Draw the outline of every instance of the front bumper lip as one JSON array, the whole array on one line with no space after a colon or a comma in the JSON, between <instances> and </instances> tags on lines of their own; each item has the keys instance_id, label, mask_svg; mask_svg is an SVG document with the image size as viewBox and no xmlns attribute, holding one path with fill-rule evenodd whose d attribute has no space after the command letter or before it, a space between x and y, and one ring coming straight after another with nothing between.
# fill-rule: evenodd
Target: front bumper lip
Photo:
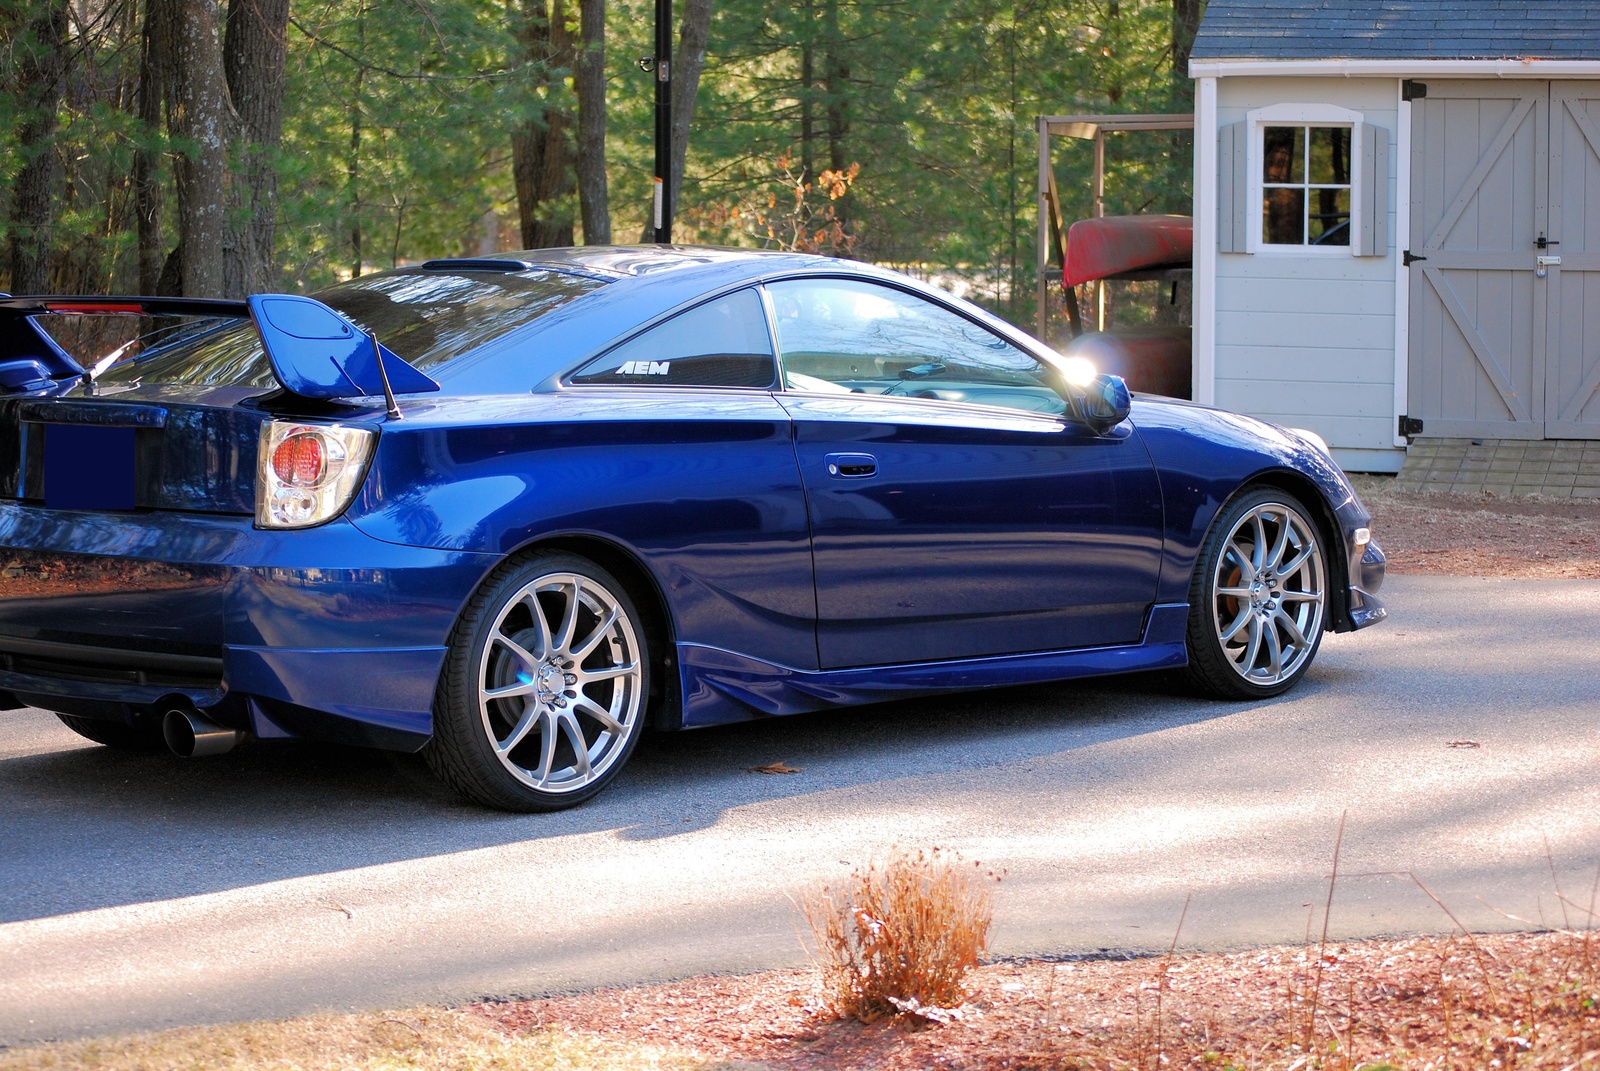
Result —
<instances>
[{"instance_id":1,"label":"front bumper lip","mask_svg":"<svg viewBox=\"0 0 1600 1071\"><path fill-rule=\"evenodd\" d=\"M1388 610L1376 594L1382 587L1386 573L1386 557L1376 541L1371 541L1366 545L1358 566L1360 583L1352 586L1350 592L1350 620L1353 629L1360 629L1380 622L1388 616Z\"/></svg>"}]
</instances>

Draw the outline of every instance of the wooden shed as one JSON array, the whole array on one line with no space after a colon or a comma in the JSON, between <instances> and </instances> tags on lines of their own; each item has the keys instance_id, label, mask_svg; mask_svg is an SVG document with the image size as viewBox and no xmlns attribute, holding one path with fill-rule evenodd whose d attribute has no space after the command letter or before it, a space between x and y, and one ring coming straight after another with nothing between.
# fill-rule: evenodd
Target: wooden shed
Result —
<instances>
[{"instance_id":1,"label":"wooden shed","mask_svg":"<svg viewBox=\"0 0 1600 1071\"><path fill-rule=\"evenodd\" d=\"M1347 470L1398 471L1408 443L1433 437L1501 440L1600 439L1600 2L1578 0L1211 0L1195 43L1189 72L1195 80L1194 387L1196 399L1322 433Z\"/></svg>"}]
</instances>

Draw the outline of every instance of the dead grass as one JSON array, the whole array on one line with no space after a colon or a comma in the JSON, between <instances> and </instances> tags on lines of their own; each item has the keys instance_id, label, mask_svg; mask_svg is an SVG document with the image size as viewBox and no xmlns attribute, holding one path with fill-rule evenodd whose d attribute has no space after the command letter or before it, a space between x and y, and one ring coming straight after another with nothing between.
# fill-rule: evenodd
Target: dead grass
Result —
<instances>
[{"instance_id":1,"label":"dead grass","mask_svg":"<svg viewBox=\"0 0 1600 1071\"><path fill-rule=\"evenodd\" d=\"M474 1006L460 1010L425 1009L190 1029L0 1052L0 1071L289 1071L500 1069L510 1071L858 1071L1177 1071L1446 1071L1600 1071L1600 936L1580 928L1538 933L1428 937L1268 948L1228 954L1166 955L1158 959L999 963L981 966L965 977L961 1018L910 1031L887 1018L868 1024L825 1014L817 971L795 970ZM1593 918L1592 907L1561 899L1573 923Z\"/></svg>"},{"instance_id":2,"label":"dead grass","mask_svg":"<svg viewBox=\"0 0 1600 1071\"><path fill-rule=\"evenodd\" d=\"M556 1027L508 1033L480 1015L436 1009L414 1009L407 1012L308 1017L283 1021L173 1030L152 1034L54 1045L0 1053L0 1071L314 1071L499 1069L526 1071L735 1071L746 1064L705 1060L691 1053L646 1043L573 1034Z\"/></svg>"},{"instance_id":3,"label":"dead grass","mask_svg":"<svg viewBox=\"0 0 1600 1071\"><path fill-rule=\"evenodd\" d=\"M826 887L800 905L812 932L821 979L822 1005L830 1014L867 1023L902 1014L926 1021L950 1021L966 999L963 981L985 952L992 918L992 889L1001 878L936 847L928 851L896 851L881 865L874 863L853 872L841 890Z\"/></svg>"},{"instance_id":4,"label":"dead grass","mask_svg":"<svg viewBox=\"0 0 1600 1071\"><path fill-rule=\"evenodd\" d=\"M1372 532L1388 556L1391 573L1542 579L1600 579L1600 501L1531 496L1462 495L1398 491L1392 477L1357 475L1351 480L1373 515Z\"/></svg>"},{"instance_id":5,"label":"dead grass","mask_svg":"<svg viewBox=\"0 0 1600 1071\"><path fill-rule=\"evenodd\" d=\"M985 1071L1148 1071L1183 1068L1249 1071L1359 1071L1481 1068L1487 1071L1583 1071L1600 1066L1600 947L1589 933L1564 931L1535 934L1436 937L1261 949L1241 953L1167 956L1156 960L1006 963L983 966L969 975L966 1014L958 1021L911 1032L886 1019L869 1025L818 1016L816 975L798 970L737 978L702 978L668 986L615 990L551 1000L482 1006L477 1010L512 1033L552 1021L582 1033L620 1039L644 1037L711 1060L745 1060L772 1071L907 1071L931 1068Z\"/></svg>"}]
</instances>

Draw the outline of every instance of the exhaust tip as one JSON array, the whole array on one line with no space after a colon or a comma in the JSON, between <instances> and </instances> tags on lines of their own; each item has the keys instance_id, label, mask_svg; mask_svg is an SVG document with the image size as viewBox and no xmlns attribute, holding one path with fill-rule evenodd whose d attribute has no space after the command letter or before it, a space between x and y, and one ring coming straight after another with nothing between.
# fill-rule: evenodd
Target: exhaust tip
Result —
<instances>
[{"instance_id":1,"label":"exhaust tip","mask_svg":"<svg viewBox=\"0 0 1600 1071\"><path fill-rule=\"evenodd\" d=\"M230 750L242 740L244 733L215 723L192 711L175 708L165 714L162 721L163 739L171 752L181 757L203 757L222 754Z\"/></svg>"}]
</instances>

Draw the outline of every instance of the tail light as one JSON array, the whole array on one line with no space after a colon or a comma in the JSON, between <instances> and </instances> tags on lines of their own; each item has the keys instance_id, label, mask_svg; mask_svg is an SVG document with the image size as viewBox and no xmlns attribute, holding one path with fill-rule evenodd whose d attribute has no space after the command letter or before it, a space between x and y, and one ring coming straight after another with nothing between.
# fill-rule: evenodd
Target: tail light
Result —
<instances>
[{"instance_id":1,"label":"tail light","mask_svg":"<svg viewBox=\"0 0 1600 1071\"><path fill-rule=\"evenodd\" d=\"M336 425L314 425L272 421L263 425L258 457L256 525L262 528L304 528L324 523L339 515L347 506L362 482L378 434L371 429Z\"/></svg>"}]
</instances>

